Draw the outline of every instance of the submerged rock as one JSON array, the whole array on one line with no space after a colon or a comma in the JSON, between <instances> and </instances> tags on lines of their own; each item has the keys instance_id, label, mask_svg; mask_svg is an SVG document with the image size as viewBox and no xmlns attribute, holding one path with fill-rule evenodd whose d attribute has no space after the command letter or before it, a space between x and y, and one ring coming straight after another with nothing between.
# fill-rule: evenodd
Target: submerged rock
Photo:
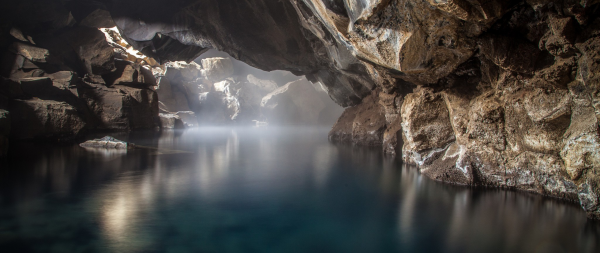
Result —
<instances>
[{"instance_id":1,"label":"submerged rock","mask_svg":"<svg viewBox=\"0 0 600 253\"><path fill-rule=\"evenodd\" d=\"M122 141L110 136L106 136L104 137L99 139L89 140L85 142L80 144L81 147L88 148L95 148L116 149L130 149L134 147L134 144Z\"/></svg>"}]
</instances>

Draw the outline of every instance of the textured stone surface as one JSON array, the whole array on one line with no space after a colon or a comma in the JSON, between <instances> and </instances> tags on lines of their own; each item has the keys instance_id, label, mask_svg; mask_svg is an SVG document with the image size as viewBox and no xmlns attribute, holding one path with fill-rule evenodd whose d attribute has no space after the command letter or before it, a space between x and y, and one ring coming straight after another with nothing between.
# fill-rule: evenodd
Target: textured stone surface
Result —
<instances>
[{"instance_id":1,"label":"textured stone surface","mask_svg":"<svg viewBox=\"0 0 600 253\"><path fill-rule=\"evenodd\" d=\"M116 85L112 88L106 87L100 84L86 83L80 89L80 97L85 101L93 116L92 121L97 129L107 129L126 130L152 128L158 126L158 98L155 91L148 89Z\"/></svg>"},{"instance_id":2,"label":"textured stone surface","mask_svg":"<svg viewBox=\"0 0 600 253\"><path fill-rule=\"evenodd\" d=\"M85 127L85 123L75 108L64 102L60 102L48 100L41 100L36 99L32 100L12 100L8 111L15 115L19 115L19 117L11 117L11 137L18 139L51 138L57 138L70 137L79 133Z\"/></svg>"},{"instance_id":3,"label":"textured stone surface","mask_svg":"<svg viewBox=\"0 0 600 253\"><path fill-rule=\"evenodd\" d=\"M94 148L115 149L126 149L131 148L134 146L126 142L122 141L110 136L104 136L106 137L86 141L80 144L81 147L88 148Z\"/></svg>"},{"instance_id":4,"label":"textured stone surface","mask_svg":"<svg viewBox=\"0 0 600 253\"><path fill-rule=\"evenodd\" d=\"M382 145L383 141L383 135L386 128L386 122L384 108L378 102L378 93L374 92L373 94L364 99L360 105L346 109L331 130L329 135L329 139L334 142L351 143L359 145L372 146Z\"/></svg>"}]
</instances>

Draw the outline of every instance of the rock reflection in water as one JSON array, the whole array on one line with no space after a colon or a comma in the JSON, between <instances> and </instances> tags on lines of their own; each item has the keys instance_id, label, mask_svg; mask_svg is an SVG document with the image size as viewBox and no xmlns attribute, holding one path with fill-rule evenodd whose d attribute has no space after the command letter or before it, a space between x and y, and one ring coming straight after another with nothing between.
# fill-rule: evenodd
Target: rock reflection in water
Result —
<instances>
[{"instance_id":1,"label":"rock reflection in water","mask_svg":"<svg viewBox=\"0 0 600 253\"><path fill-rule=\"evenodd\" d=\"M374 149L332 145L326 141L326 130L304 129L238 129L203 128L194 130L153 133L135 133L114 137L152 148L130 150L125 153L91 151L74 146L21 145L0 171L0 247L13 252L333 252L598 252L600 224L586 220L585 213L577 205L533 195L492 189L473 189L434 182L420 175L414 167L404 165Z\"/></svg>"}]
</instances>

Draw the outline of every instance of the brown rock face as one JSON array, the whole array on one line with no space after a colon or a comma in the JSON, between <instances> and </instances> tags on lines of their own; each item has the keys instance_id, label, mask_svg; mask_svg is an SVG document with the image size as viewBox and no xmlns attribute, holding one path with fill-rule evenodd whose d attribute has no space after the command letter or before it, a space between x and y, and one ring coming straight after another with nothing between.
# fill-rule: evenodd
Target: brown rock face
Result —
<instances>
[{"instance_id":1,"label":"brown rock face","mask_svg":"<svg viewBox=\"0 0 600 253\"><path fill-rule=\"evenodd\" d=\"M386 121L384 107L378 103L379 93L375 92L364 99L360 105L347 109L338 120L330 132L329 137L330 141L351 143L359 145L372 146L382 145L384 132L386 128Z\"/></svg>"},{"instance_id":2,"label":"brown rock face","mask_svg":"<svg viewBox=\"0 0 600 253\"><path fill-rule=\"evenodd\" d=\"M11 136L21 139L68 137L78 134L84 128L86 124L75 108L64 102L32 99L34 100L13 100L10 105L10 112L21 116L11 118Z\"/></svg>"},{"instance_id":3,"label":"brown rock face","mask_svg":"<svg viewBox=\"0 0 600 253\"><path fill-rule=\"evenodd\" d=\"M118 85L109 88L100 84L86 83L79 90L81 99L85 101L93 116L92 121L98 129L130 130L135 129L153 128L158 126L158 98L156 92L145 88L136 88Z\"/></svg>"},{"instance_id":4,"label":"brown rock face","mask_svg":"<svg viewBox=\"0 0 600 253\"><path fill-rule=\"evenodd\" d=\"M496 186L538 193L579 202L592 218L600 218L600 192L599 183L600 138L598 97L600 84L597 74L600 70L596 60L600 47L598 18L589 16L591 12L581 10L581 5L558 1L532 1L519 5L492 2L485 4L472 1L429 1L446 18L463 20L462 30L452 26L440 27L443 32L454 30L467 46L471 40L479 51L469 59L460 58L458 65L443 64L449 71L437 76L435 56L431 61L432 68L421 68L431 79L423 78L406 68L409 61L391 61L400 63L396 68L404 73L398 77L418 85L413 91L402 91L402 85L379 94L376 99L384 108L387 121L384 127L383 148L389 154L402 154L404 161L418 165L422 173L436 180L459 184ZM336 141L352 141L354 132L348 123L361 114L360 110L374 103L371 98L365 98L360 105L348 108L330 133L330 139ZM356 30L357 25L385 12L380 9L383 1L371 1L373 13L362 11L349 31ZM422 45L411 46L410 38L403 43L414 57L420 51L419 47L432 48L424 37ZM381 115L382 108L371 107L369 115ZM555 3L561 11L546 9ZM403 1L389 1L389 7ZM435 36L435 29L427 32L428 36ZM403 11L418 9L416 4ZM414 59L429 59L424 54ZM316 10L320 1L312 1ZM445 20L437 16L434 20Z\"/></svg>"}]
</instances>

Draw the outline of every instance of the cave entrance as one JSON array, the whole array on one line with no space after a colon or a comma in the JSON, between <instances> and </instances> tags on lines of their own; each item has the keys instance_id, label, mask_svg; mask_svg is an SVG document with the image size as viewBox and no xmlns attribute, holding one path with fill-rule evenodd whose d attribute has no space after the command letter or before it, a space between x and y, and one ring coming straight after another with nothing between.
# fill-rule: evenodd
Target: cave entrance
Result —
<instances>
[{"instance_id":1,"label":"cave entrance","mask_svg":"<svg viewBox=\"0 0 600 253\"><path fill-rule=\"evenodd\" d=\"M278 70L272 71L264 71L249 65L232 57L228 54L214 49L208 50L191 62L175 61L160 64L155 60L136 50L123 39L116 28L99 29L104 32L110 45L115 48L116 62L123 61L134 62L151 71L157 83L151 87L157 92L159 103L159 113L163 127L170 128L206 126L252 126L276 125L283 126L290 125L299 126L332 126L343 111L343 108L332 101L321 83L312 83L303 76L297 76L287 71Z\"/></svg>"}]
</instances>

